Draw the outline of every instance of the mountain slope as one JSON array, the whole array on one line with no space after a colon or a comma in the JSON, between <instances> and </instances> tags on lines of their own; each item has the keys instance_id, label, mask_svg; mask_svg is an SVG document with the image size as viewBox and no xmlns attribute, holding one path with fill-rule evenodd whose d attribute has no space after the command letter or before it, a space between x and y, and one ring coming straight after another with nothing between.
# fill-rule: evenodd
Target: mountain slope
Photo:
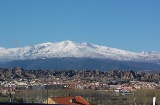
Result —
<instances>
[{"instance_id":1,"label":"mountain slope","mask_svg":"<svg viewBox=\"0 0 160 105\"><path fill-rule=\"evenodd\" d=\"M160 53L153 52L149 53L145 52L141 53L137 53L128 51L120 50L121 49L112 48L104 46L99 46L94 44L84 43L78 43L70 41L66 40L68 41L65 41L53 43L50 42L36 45L17 48L0 48L0 62L6 62L16 60L27 60L38 59L57 58L70 57L83 58L87 57L92 58L100 58L111 59L121 61L127 61L146 62L160 64Z\"/></svg>"},{"instance_id":2,"label":"mountain slope","mask_svg":"<svg viewBox=\"0 0 160 105\"><path fill-rule=\"evenodd\" d=\"M123 64L122 63L122 62L115 61L107 59L107 60L102 59L90 58L56 58L52 59L44 59L26 60L19 60L8 62L10 63L3 64L2 68L7 68L18 67L23 68L27 70L59 70L77 70L88 69L93 70L98 69L103 71L106 70L116 70L114 69L121 70L127 70L131 69L138 70L140 69L137 67L130 66Z\"/></svg>"},{"instance_id":3,"label":"mountain slope","mask_svg":"<svg viewBox=\"0 0 160 105\"><path fill-rule=\"evenodd\" d=\"M118 61L109 59L105 59L89 58L75 58L71 57L71 58L66 57L64 58L59 58L43 59L25 60L17 60L6 63L2 65L0 65L1 68L7 68L18 67L23 68L26 70L79 70L88 69L93 70L97 69L102 71L115 70L129 70L131 69L135 71L138 70L160 70L160 65L151 63L140 62L124 61Z\"/></svg>"}]
</instances>

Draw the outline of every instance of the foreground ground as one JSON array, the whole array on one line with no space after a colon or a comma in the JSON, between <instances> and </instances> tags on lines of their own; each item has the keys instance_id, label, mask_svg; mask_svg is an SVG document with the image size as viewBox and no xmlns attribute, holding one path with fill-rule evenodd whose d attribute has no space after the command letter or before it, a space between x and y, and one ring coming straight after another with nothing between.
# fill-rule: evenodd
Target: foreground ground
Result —
<instances>
[{"instance_id":1,"label":"foreground ground","mask_svg":"<svg viewBox=\"0 0 160 105\"><path fill-rule=\"evenodd\" d=\"M130 95L126 95L116 94L113 92L106 91L88 90L80 90L62 89L56 89L52 90L29 90L17 92L15 95L12 95L12 102L17 102L30 103L34 102L35 103L43 103L46 98L47 100L47 97L56 97L73 96L77 96L79 95L83 97L93 104L94 105L134 105L134 103L135 101L137 105L152 105L152 101L153 97L156 97L157 103L159 105L160 105L160 90L152 89L143 89L137 90L133 92L132 91ZM1 97L0 100L2 102L9 102L9 97Z\"/></svg>"}]
</instances>

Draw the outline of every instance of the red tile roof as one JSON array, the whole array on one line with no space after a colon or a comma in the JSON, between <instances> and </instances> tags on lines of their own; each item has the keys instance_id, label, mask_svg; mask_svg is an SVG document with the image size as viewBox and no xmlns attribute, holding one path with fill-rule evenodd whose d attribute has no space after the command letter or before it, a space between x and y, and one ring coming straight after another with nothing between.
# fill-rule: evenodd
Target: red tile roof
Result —
<instances>
[{"instance_id":1,"label":"red tile roof","mask_svg":"<svg viewBox=\"0 0 160 105\"><path fill-rule=\"evenodd\" d=\"M55 104L62 104L75 105L91 105L89 102L82 97L81 96L78 96L74 97L64 97L50 98L55 102L57 103Z\"/></svg>"}]
</instances>

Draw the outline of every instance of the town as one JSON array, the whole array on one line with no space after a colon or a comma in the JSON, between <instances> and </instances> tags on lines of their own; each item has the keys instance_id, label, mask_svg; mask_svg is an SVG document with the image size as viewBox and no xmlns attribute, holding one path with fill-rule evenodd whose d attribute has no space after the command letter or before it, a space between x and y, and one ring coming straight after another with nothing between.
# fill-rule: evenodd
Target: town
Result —
<instances>
[{"instance_id":1,"label":"town","mask_svg":"<svg viewBox=\"0 0 160 105\"><path fill-rule=\"evenodd\" d=\"M38 78L33 76L35 78L17 78L18 74L25 75L23 71L26 71L21 68L14 68L10 69L1 69L1 72L3 71L3 74L1 73L1 77L7 77L5 78L1 78L0 81L0 94L2 99L4 99L0 101L16 102L31 103L50 103L46 101L49 97L55 97L53 98L59 97L78 96L82 96L89 102L93 104L106 105L107 103L106 103L99 99L98 98L98 97L105 96L104 98L106 102L106 98L111 101L113 101L113 97L115 98L114 101L115 102L119 100L118 97L123 97L123 102L122 103L123 105L126 100L126 104L129 103L134 103L134 98L128 99L128 97L136 97L132 94L138 95L137 91L142 90L146 91L151 90L158 91L160 88L160 82L158 77L157 82L156 80L152 81L153 78L147 79L146 80L141 75L141 79L137 78L133 78L135 77L133 76L138 74L132 71L125 71L127 72L131 72L123 75L128 75L127 77L123 78L119 78L114 74L120 72L116 70L112 71L112 76L109 77L105 76L105 78L101 75L100 77L101 72L97 70L95 71L94 75L99 75L94 77L92 76L90 77L86 76L82 78L74 76L75 77L71 77L49 76L43 76ZM151 93L150 97L158 96L159 93ZM155 75L151 74L146 74L150 77L157 77L158 74ZM84 71L87 76L87 72L91 70L84 70ZM8 72L12 72L12 73L8 74ZM14 77L16 73L17 77ZM11 75L12 74L12 76L8 76L6 75ZM136 101L139 102L138 98ZM97 102L95 97L97 97ZM40 71L38 71L39 73L40 75ZM152 101L151 98L150 101Z\"/></svg>"}]
</instances>

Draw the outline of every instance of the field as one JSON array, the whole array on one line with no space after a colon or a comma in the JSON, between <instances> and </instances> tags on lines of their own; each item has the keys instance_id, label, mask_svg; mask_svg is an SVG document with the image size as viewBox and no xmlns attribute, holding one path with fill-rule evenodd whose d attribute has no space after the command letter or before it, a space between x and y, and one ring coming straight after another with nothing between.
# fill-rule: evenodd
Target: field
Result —
<instances>
[{"instance_id":1,"label":"field","mask_svg":"<svg viewBox=\"0 0 160 105\"><path fill-rule=\"evenodd\" d=\"M47 99L47 97L57 97L72 96L76 96L80 95L86 99L94 105L135 105L134 103L136 103L136 105L148 105L152 105L153 96L154 98L155 96L157 101L156 101L158 105L160 105L160 90L153 90L143 89L137 90L133 92L132 91L130 95L126 95L116 94L113 92L106 91L88 90L80 90L62 89L56 89L52 90L32 90L20 91L15 94L16 95L12 95L12 102L16 102L31 103L40 103L45 102L43 101ZM1 102L5 102L9 101L9 97L1 97L0 100Z\"/></svg>"}]
</instances>

